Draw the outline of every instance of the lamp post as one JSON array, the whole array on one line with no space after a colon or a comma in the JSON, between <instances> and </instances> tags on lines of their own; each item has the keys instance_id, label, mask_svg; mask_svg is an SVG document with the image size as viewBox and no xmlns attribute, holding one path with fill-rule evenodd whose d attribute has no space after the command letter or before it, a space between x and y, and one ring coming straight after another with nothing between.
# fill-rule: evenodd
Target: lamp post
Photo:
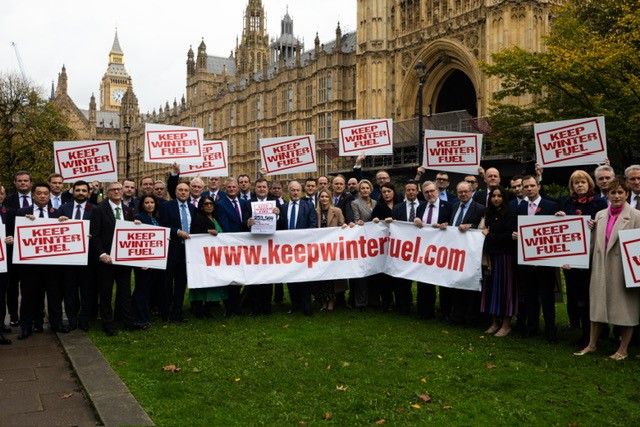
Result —
<instances>
[{"instance_id":1,"label":"lamp post","mask_svg":"<svg viewBox=\"0 0 640 427\"><path fill-rule=\"evenodd\" d=\"M426 66L420 58L418 63L415 67L416 76L419 84L418 93L418 157L417 161L419 166L424 166L422 165L423 153L423 86L426 80L427 74L427 70Z\"/></svg>"},{"instance_id":2,"label":"lamp post","mask_svg":"<svg viewBox=\"0 0 640 427\"><path fill-rule=\"evenodd\" d=\"M125 123L123 127L125 132L125 162L126 160L125 169L125 177L123 177L129 179L130 169L130 159L129 138L129 134L131 129L131 125L129 123Z\"/></svg>"}]
</instances>

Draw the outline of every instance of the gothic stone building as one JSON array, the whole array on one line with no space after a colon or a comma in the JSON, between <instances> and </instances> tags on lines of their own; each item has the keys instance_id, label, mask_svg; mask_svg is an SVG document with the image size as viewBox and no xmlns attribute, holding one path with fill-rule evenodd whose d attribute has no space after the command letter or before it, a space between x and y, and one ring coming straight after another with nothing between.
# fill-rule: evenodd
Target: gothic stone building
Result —
<instances>
[{"instance_id":1,"label":"gothic stone building","mask_svg":"<svg viewBox=\"0 0 640 427\"><path fill-rule=\"evenodd\" d=\"M137 100L130 85L121 101L119 115L119 155L124 161L124 123L131 123L130 139L131 168L134 179L149 174L159 176L169 167L142 163L144 122L203 127L206 139L225 139L229 141L231 175L245 173L255 177L260 166L258 140L264 137L315 134L319 167L318 175L350 170L353 159L337 157L338 124L340 120L390 118L394 120L394 156L373 156L368 166L395 169L416 168L418 79L414 70L421 60L426 66L427 74L423 89L425 127L467 131L477 125L475 118L485 116L493 93L499 86L499 81L483 76L477 63L491 60L491 54L516 45L531 51L544 51L543 35L549 32L554 7L562 4L565 0L357 0L357 32L343 34L338 24L335 39L324 43L316 36L313 47L307 51L294 35L293 21L287 12L282 20L279 37L270 40L266 28L265 9L262 0L249 0L244 16L242 35L230 57L209 56L204 39L195 52L189 48L186 64L186 96L149 114L139 114ZM527 98L513 99L514 103L529 102Z\"/></svg>"}]
</instances>

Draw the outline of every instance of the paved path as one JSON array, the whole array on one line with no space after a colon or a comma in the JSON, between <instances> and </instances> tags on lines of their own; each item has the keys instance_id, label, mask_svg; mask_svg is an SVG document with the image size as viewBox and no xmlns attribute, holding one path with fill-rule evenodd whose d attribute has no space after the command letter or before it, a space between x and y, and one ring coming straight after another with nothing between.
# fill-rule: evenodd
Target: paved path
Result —
<instances>
[{"instance_id":1,"label":"paved path","mask_svg":"<svg viewBox=\"0 0 640 427\"><path fill-rule=\"evenodd\" d=\"M13 340L13 344L0 347L0 426L87 426L104 425L108 426L129 425L149 426L153 423L84 332L78 330L68 334L55 334L46 329L44 333L35 334L25 340L16 340L16 333L4 335Z\"/></svg>"}]
</instances>

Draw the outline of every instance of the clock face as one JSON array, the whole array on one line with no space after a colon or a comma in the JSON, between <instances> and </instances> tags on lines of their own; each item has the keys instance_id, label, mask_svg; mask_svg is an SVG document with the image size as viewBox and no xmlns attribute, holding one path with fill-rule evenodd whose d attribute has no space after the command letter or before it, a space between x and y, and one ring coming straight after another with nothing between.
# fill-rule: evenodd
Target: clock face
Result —
<instances>
[{"instance_id":1,"label":"clock face","mask_svg":"<svg viewBox=\"0 0 640 427\"><path fill-rule=\"evenodd\" d=\"M125 92L121 89L116 89L112 91L112 98L116 103L120 103L122 102L122 98Z\"/></svg>"}]
</instances>

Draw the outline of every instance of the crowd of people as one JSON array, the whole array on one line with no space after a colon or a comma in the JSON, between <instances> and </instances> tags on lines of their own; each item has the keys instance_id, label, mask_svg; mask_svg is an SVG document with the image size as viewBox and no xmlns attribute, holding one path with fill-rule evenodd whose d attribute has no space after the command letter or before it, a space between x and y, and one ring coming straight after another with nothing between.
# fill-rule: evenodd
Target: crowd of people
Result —
<instances>
[{"instance_id":1,"label":"crowd of people","mask_svg":"<svg viewBox=\"0 0 640 427\"><path fill-rule=\"evenodd\" d=\"M166 183L147 176L140 181L138 198L134 180L110 183L103 188L96 182L75 181L65 192L62 176L52 173L46 182L34 183L28 170L15 173L15 193L7 195L5 186L0 185L0 217L6 228L8 272L0 274L0 320L8 313L10 325L1 324L0 344L12 343L4 334L19 326L18 340L43 331L45 298L50 329L61 334L76 329L88 330L91 320L98 317L106 335L117 335L117 323L131 330L148 329L155 314L164 322L183 322L187 277L184 240L195 234L208 234L248 232L254 224L250 202L272 200L276 204L277 230L304 229L323 227L357 227L369 222L406 221L418 227L455 228L462 233L478 228L485 236L481 292L439 286L435 283L416 283L415 308L420 319L439 319L462 326L487 328L485 333L501 338L517 330L524 339L540 334L540 310L544 321L544 337L550 343L557 343L556 304L560 270L565 278L569 327L581 330L576 356L595 352L598 341L613 323L620 347L610 358L620 360L626 358L633 331L640 321L640 290L625 287L618 237L618 231L640 227L640 165L629 166L619 179L609 165L598 166L592 175L580 169L570 175L567 196L556 199L544 195L541 167L532 175L511 177L508 188L503 187L499 170L491 166L451 186L447 172L438 172L433 180L422 180L428 172L420 166L413 180L392 183L388 171L378 170L373 182L365 178L362 168L364 157L359 156L350 179L342 175L320 177L286 183L261 177L252 182L247 174L232 178L209 177L207 184L199 177L183 183L176 164ZM339 306L363 311L375 309L409 315L414 307L413 282L381 273L370 277L288 284L290 311L312 316L314 310L331 311ZM517 265L518 215L587 215L592 233L591 269L578 269ZM85 266L12 264L11 257L15 216L30 218L85 219L90 221L89 263ZM190 313L197 318L209 318L219 306L227 317L249 311L254 315L270 315L273 305L284 303L284 284L265 283L261 285L214 287L189 290ZM113 264L110 256L116 219L170 228L167 266L165 270L136 268Z\"/></svg>"}]
</instances>

